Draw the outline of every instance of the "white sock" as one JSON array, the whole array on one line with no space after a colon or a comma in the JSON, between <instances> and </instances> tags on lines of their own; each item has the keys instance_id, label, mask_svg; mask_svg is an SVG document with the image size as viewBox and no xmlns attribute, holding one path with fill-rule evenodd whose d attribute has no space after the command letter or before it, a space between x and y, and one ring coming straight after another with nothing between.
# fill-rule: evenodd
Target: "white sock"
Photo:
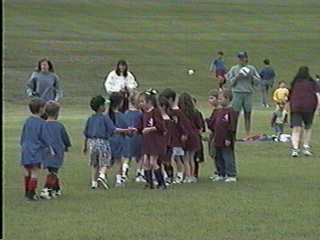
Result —
<instances>
[{"instance_id":1,"label":"white sock","mask_svg":"<svg viewBox=\"0 0 320 240\"><path fill-rule=\"evenodd\" d=\"M129 165L127 163L123 163L122 168L122 176L125 177L126 175L127 169L129 169Z\"/></svg>"},{"instance_id":2,"label":"white sock","mask_svg":"<svg viewBox=\"0 0 320 240\"><path fill-rule=\"evenodd\" d=\"M97 186L97 181L92 181L92 186Z\"/></svg>"},{"instance_id":3,"label":"white sock","mask_svg":"<svg viewBox=\"0 0 320 240\"><path fill-rule=\"evenodd\" d=\"M105 179L105 174L104 173L100 173L99 176L99 178Z\"/></svg>"},{"instance_id":4,"label":"white sock","mask_svg":"<svg viewBox=\"0 0 320 240\"><path fill-rule=\"evenodd\" d=\"M183 179L183 172L177 172L177 177L180 177L178 178Z\"/></svg>"},{"instance_id":5,"label":"white sock","mask_svg":"<svg viewBox=\"0 0 320 240\"><path fill-rule=\"evenodd\" d=\"M117 183L121 183L122 181L122 176L119 174L117 174L116 177L116 181Z\"/></svg>"}]
</instances>

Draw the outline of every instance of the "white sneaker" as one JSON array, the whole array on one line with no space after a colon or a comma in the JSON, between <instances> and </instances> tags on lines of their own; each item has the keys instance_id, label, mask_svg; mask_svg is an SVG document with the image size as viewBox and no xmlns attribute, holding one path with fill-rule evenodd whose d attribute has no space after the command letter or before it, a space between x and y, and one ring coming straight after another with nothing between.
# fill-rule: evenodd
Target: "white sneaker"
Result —
<instances>
[{"instance_id":1,"label":"white sneaker","mask_svg":"<svg viewBox=\"0 0 320 240\"><path fill-rule=\"evenodd\" d=\"M126 177L122 177L122 181L125 182L130 182L130 178L129 180L128 176L124 176Z\"/></svg>"},{"instance_id":2,"label":"white sneaker","mask_svg":"<svg viewBox=\"0 0 320 240\"><path fill-rule=\"evenodd\" d=\"M97 181L99 186L101 186L105 188L105 189L109 189L110 188L108 184L106 179L99 177L98 177Z\"/></svg>"},{"instance_id":3,"label":"white sneaker","mask_svg":"<svg viewBox=\"0 0 320 240\"><path fill-rule=\"evenodd\" d=\"M181 178L180 177L176 177L173 181L173 184L181 184L183 182Z\"/></svg>"},{"instance_id":4,"label":"white sneaker","mask_svg":"<svg viewBox=\"0 0 320 240\"><path fill-rule=\"evenodd\" d=\"M61 190L55 191L54 190L51 192L52 198L56 198L61 196Z\"/></svg>"},{"instance_id":5,"label":"white sneaker","mask_svg":"<svg viewBox=\"0 0 320 240\"><path fill-rule=\"evenodd\" d=\"M199 180L195 177L191 177L191 181L193 182L197 182Z\"/></svg>"},{"instance_id":6,"label":"white sneaker","mask_svg":"<svg viewBox=\"0 0 320 240\"><path fill-rule=\"evenodd\" d=\"M51 190L47 188L46 188L42 189L42 190L39 196L39 197L45 199L51 199L52 198L51 194Z\"/></svg>"},{"instance_id":7,"label":"white sneaker","mask_svg":"<svg viewBox=\"0 0 320 240\"><path fill-rule=\"evenodd\" d=\"M143 176L139 176L135 178L135 182L146 182L146 181Z\"/></svg>"},{"instance_id":8,"label":"white sneaker","mask_svg":"<svg viewBox=\"0 0 320 240\"><path fill-rule=\"evenodd\" d=\"M311 151L310 147L306 147L308 146L302 148L302 153L306 156L312 156L313 154Z\"/></svg>"},{"instance_id":9,"label":"white sneaker","mask_svg":"<svg viewBox=\"0 0 320 240\"><path fill-rule=\"evenodd\" d=\"M186 177L183 182L184 183L192 183L193 181L192 177Z\"/></svg>"},{"instance_id":10,"label":"white sneaker","mask_svg":"<svg viewBox=\"0 0 320 240\"><path fill-rule=\"evenodd\" d=\"M292 157L298 157L299 155L299 149L293 149L292 152Z\"/></svg>"},{"instance_id":11,"label":"white sneaker","mask_svg":"<svg viewBox=\"0 0 320 240\"><path fill-rule=\"evenodd\" d=\"M125 187L125 183L123 182L117 182L115 185L115 187Z\"/></svg>"},{"instance_id":12,"label":"white sneaker","mask_svg":"<svg viewBox=\"0 0 320 240\"><path fill-rule=\"evenodd\" d=\"M237 178L235 177L229 177L225 178L224 182L237 182Z\"/></svg>"},{"instance_id":13,"label":"white sneaker","mask_svg":"<svg viewBox=\"0 0 320 240\"><path fill-rule=\"evenodd\" d=\"M215 176L212 180L213 182L224 181L225 179L225 177L219 176Z\"/></svg>"},{"instance_id":14,"label":"white sneaker","mask_svg":"<svg viewBox=\"0 0 320 240\"><path fill-rule=\"evenodd\" d=\"M98 185L97 181L92 181L91 188L94 189L98 187Z\"/></svg>"}]
</instances>

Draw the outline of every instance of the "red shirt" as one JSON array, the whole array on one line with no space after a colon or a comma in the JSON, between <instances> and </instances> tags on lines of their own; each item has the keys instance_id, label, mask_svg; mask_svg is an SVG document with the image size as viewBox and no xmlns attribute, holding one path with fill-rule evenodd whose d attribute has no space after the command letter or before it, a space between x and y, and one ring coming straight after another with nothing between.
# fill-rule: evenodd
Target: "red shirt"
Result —
<instances>
[{"instance_id":1,"label":"red shirt","mask_svg":"<svg viewBox=\"0 0 320 240\"><path fill-rule=\"evenodd\" d=\"M296 82L293 88L290 92L289 98L290 104L290 110L292 113L295 112L301 112L314 113L316 109L318 103L317 102L317 97L315 93L320 92L320 88L318 84L314 81L313 81L306 79L299 82Z\"/></svg>"},{"instance_id":2,"label":"red shirt","mask_svg":"<svg viewBox=\"0 0 320 240\"><path fill-rule=\"evenodd\" d=\"M215 147L229 147L233 148L234 147L236 128L237 130L237 115L234 109L229 107L227 108L223 108L217 109L214 113L213 120L209 123L211 124L210 129L211 127L214 131L214 139ZM230 146L226 146L225 142L226 140L230 141L231 145Z\"/></svg>"}]
</instances>

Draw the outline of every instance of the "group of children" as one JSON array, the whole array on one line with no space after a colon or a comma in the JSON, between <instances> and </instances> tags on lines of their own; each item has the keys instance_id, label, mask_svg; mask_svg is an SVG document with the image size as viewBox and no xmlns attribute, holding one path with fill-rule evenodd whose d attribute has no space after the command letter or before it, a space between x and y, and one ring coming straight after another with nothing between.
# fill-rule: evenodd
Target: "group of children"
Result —
<instances>
[{"instance_id":1,"label":"group of children","mask_svg":"<svg viewBox=\"0 0 320 240\"><path fill-rule=\"evenodd\" d=\"M210 91L209 102L214 108L210 118L204 119L202 115L195 107L195 99L187 92L182 93L176 100L176 93L171 89L166 89L160 93L151 89L140 93L131 93L129 97L129 107L125 112L121 112L125 96L118 92L111 93L108 100L100 95L92 98L90 104L94 114L87 119L84 130L85 141L83 152L89 155L91 170L91 189L100 187L108 189L107 172L111 167L117 167L116 187L124 186L128 179L128 171L133 160L137 163L136 182L145 182L144 189L165 189L172 183L192 183L197 181L199 166L199 162L203 156L203 149L201 135L205 130L205 123L211 131L209 146L210 155L214 160L216 170L212 181L237 182L234 149L237 117L233 109L229 107L232 96L231 91L223 90ZM40 194L41 198L49 199L61 196L58 173L63 161L64 153L71 145L66 129L57 120L59 113L60 103L52 101L47 102L38 98L33 98L29 105L32 116L27 119L24 125L21 139L22 153L22 164L26 170L25 182L26 196L27 200L33 201L37 200L36 191L40 167L47 168L49 172L47 176L45 185ZM173 162L176 167L175 172ZM107 103L109 107L107 112Z\"/></svg>"}]
</instances>

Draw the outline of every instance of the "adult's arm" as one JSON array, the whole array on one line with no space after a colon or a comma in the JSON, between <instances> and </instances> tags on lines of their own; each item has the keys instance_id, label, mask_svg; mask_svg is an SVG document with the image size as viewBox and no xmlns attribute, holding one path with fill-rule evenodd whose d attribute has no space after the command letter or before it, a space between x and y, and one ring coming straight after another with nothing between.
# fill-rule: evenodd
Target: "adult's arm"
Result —
<instances>
[{"instance_id":1,"label":"adult's arm","mask_svg":"<svg viewBox=\"0 0 320 240\"><path fill-rule=\"evenodd\" d=\"M55 79L54 86L55 96L54 101L60 101L63 95L62 92L61 88L60 87L59 78L55 73Z\"/></svg>"},{"instance_id":2,"label":"adult's arm","mask_svg":"<svg viewBox=\"0 0 320 240\"><path fill-rule=\"evenodd\" d=\"M253 65L250 69L251 69L251 73L253 78L252 80L254 85L259 85L261 82L261 77L257 70Z\"/></svg>"},{"instance_id":3,"label":"adult's arm","mask_svg":"<svg viewBox=\"0 0 320 240\"><path fill-rule=\"evenodd\" d=\"M231 87L235 86L237 82L237 77L239 76L235 74L235 66L233 66L228 72L226 77L227 81L227 84Z\"/></svg>"},{"instance_id":4,"label":"adult's arm","mask_svg":"<svg viewBox=\"0 0 320 240\"><path fill-rule=\"evenodd\" d=\"M113 70L112 72L110 72L106 78L105 83L104 82L105 89L107 93L118 92L120 89L118 85L117 87L116 80L116 76Z\"/></svg>"},{"instance_id":5,"label":"adult's arm","mask_svg":"<svg viewBox=\"0 0 320 240\"><path fill-rule=\"evenodd\" d=\"M138 84L136 80L135 79L134 75L132 73L128 72L127 80L126 84L126 88L127 87L129 91L132 90L136 89L138 86Z\"/></svg>"},{"instance_id":6,"label":"adult's arm","mask_svg":"<svg viewBox=\"0 0 320 240\"><path fill-rule=\"evenodd\" d=\"M31 97L36 96L38 95L36 91L37 86L35 85L37 85L37 81L35 77L35 73L32 73L32 74L29 79L27 85L27 89L26 91L28 96Z\"/></svg>"}]
</instances>

